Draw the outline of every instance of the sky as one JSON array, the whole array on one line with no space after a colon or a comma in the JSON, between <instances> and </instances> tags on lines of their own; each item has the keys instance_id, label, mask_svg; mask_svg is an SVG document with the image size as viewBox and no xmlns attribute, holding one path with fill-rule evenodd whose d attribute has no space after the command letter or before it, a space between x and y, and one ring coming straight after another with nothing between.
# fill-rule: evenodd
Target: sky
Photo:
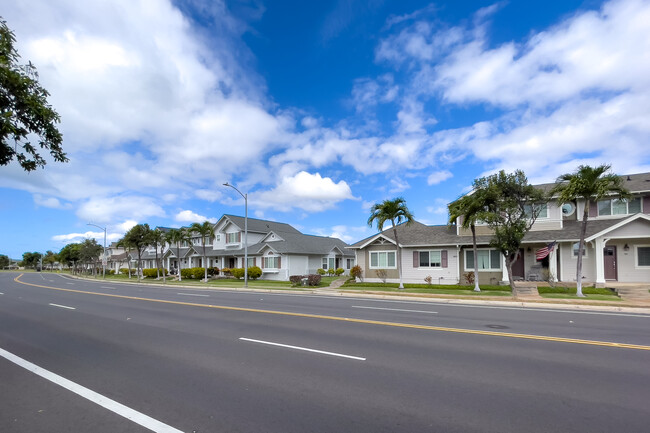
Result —
<instances>
[{"instance_id":1,"label":"sky","mask_svg":"<svg viewBox=\"0 0 650 433\"><path fill-rule=\"evenodd\" d=\"M248 216L288 223L307 234L336 236L351 244L377 232L366 224L372 204L402 196L417 220L425 224L446 224L447 204L468 191L474 179L502 170L523 170L532 184L550 182L582 165L611 164L615 174L650 172L650 2L646 0L576 1L571 0L451 1L381 0L287 1L151 0L24 0L3 2L0 14L16 35L21 64L31 61L39 71L39 81L50 93L49 101L62 118L59 125L69 163L48 162L45 168L27 174L15 162L0 168L0 253L19 260L24 252L58 251L66 244L93 237L103 244L104 227L109 241L116 241L134 224L177 227L219 218L224 214L244 215L244 198L222 183L229 182L248 195Z\"/></svg>"}]
</instances>

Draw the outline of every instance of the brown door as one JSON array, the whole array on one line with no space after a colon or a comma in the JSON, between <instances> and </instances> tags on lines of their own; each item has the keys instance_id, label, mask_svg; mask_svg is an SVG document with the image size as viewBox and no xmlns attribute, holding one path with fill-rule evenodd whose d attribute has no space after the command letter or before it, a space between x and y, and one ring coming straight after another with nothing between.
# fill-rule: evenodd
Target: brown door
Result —
<instances>
[{"instance_id":1,"label":"brown door","mask_svg":"<svg viewBox=\"0 0 650 433\"><path fill-rule=\"evenodd\" d=\"M604 248L604 272L605 280L617 280L617 272L616 261L617 255L615 246L608 246Z\"/></svg>"},{"instance_id":2,"label":"brown door","mask_svg":"<svg viewBox=\"0 0 650 433\"><path fill-rule=\"evenodd\" d=\"M524 253L524 249L519 249L519 256L512 266L512 273L513 279L517 278L518 279L525 279Z\"/></svg>"}]
</instances>

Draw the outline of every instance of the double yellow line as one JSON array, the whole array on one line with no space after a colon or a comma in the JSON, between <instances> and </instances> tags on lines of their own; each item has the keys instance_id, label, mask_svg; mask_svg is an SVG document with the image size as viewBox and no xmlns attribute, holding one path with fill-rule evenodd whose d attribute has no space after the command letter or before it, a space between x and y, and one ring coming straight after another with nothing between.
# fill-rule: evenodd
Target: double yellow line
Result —
<instances>
[{"instance_id":1,"label":"double yellow line","mask_svg":"<svg viewBox=\"0 0 650 433\"><path fill-rule=\"evenodd\" d=\"M558 342L617 348L621 348L650 351L650 346L592 340L556 337L537 335L465 329L391 322L311 314L258 309L205 304L175 301L93 292L47 286L24 282L19 280L24 274L21 274L13 280L19 284L66 292L77 293L133 300L215 309L248 312L329 320L385 326L416 329L444 332L492 336L532 340Z\"/></svg>"}]
</instances>

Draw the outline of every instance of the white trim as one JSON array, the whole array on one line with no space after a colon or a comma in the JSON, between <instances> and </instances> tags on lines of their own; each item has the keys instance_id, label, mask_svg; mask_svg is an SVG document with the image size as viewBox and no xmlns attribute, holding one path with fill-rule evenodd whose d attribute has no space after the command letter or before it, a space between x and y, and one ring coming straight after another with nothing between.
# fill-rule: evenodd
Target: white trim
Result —
<instances>
[{"instance_id":1,"label":"white trim","mask_svg":"<svg viewBox=\"0 0 650 433\"><path fill-rule=\"evenodd\" d=\"M638 252L638 248L642 247L643 248L650 248L650 244L646 244L648 245L634 245L634 265L635 269L644 270L650 269L650 266L642 266L638 265L638 258L639 260Z\"/></svg>"},{"instance_id":2,"label":"white trim","mask_svg":"<svg viewBox=\"0 0 650 433\"><path fill-rule=\"evenodd\" d=\"M465 272L474 271L474 268L467 268L467 252L471 252L473 255L473 248L467 248L461 251L465 251L463 263L463 267ZM487 269L478 269L478 272L501 272L503 268L502 265L502 260L499 260L499 268L493 268L491 267ZM494 248L477 248L477 251L498 251ZM490 265L492 265L491 260L491 255L489 255L490 259ZM499 256L501 257L502 255L499 251Z\"/></svg>"},{"instance_id":3,"label":"white trim","mask_svg":"<svg viewBox=\"0 0 650 433\"><path fill-rule=\"evenodd\" d=\"M442 249L431 249L427 250L416 250L418 254L418 268L423 268L429 270L435 270L444 269L442 265ZM423 253L421 252L425 252L429 253L434 252L439 252L440 254L440 265L438 266L422 266L420 260L420 253ZM430 254L429 256L429 264L431 263Z\"/></svg>"},{"instance_id":4,"label":"white trim","mask_svg":"<svg viewBox=\"0 0 650 433\"><path fill-rule=\"evenodd\" d=\"M571 253L571 258L577 260L578 254L574 253L574 245L579 244L579 241L571 243L570 247ZM583 258L585 258L589 257L588 252L588 248L587 241L585 241L583 249Z\"/></svg>"},{"instance_id":5,"label":"white trim","mask_svg":"<svg viewBox=\"0 0 650 433\"><path fill-rule=\"evenodd\" d=\"M602 236L606 234L640 218L650 222L650 215L643 214L641 213L637 213L623 220L618 223L611 226L587 238L585 238L585 242L590 242L597 238ZM630 236L630 238L635 237L644 237L640 235L638 236Z\"/></svg>"},{"instance_id":6,"label":"white trim","mask_svg":"<svg viewBox=\"0 0 650 433\"><path fill-rule=\"evenodd\" d=\"M349 248L358 249L362 249L368 246L378 239L382 238L386 240L392 244L395 245L395 241L387 237L382 233L378 233L378 234L369 239L368 241L360 246L356 247L347 247Z\"/></svg>"}]
</instances>

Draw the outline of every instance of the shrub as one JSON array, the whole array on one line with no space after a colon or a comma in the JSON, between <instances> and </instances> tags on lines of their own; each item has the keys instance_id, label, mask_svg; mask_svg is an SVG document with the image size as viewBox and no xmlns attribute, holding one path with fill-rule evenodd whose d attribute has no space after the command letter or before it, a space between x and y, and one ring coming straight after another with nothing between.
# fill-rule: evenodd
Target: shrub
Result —
<instances>
[{"instance_id":1,"label":"shrub","mask_svg":"<svg viewBox=\"0 0 650 433\"><path fill-rule=\"evenodd\" d=\"M127 268L120 268L120 273L123 274L128 275L129 271L129 269Z\"/></svg>"},{"instance_id":2,"label":"shrub","mask_svg":"<svg viewBox=\"0 0 650 433\"><path fill-rule=\"evenodd\" d=\"M141 270L144 277L152 278L156 278L157 276L157 272L156 268L146 268Z\"/></svg>"},{"instance_id":3,"label":"shrub","mask_svg":"<svg viewBox=\"0 0 650 433\"><path fill-rule=\"evenodd\" d=\"M322 276L326 274L327 272L327 271L321 268L317 269L317 274Z\"/></svg>"},{"instance_id":4,"label":"shrub","mask_svg":"<svg viewBox=\"0 0 650 433\"><path fill-rule=\"evenodd\" d=\"M231 272L232 276L238 279L239 279L243 278L245 273L243 268L234 268L230 269L230 274Z\"/></svg>"},{"instance_id":5,"label":"shrub","mask_svg":"<svg viewBox=\"0 0 650 433\"><path fill-rule=\"evenodd\" d=\"M463 274L463 276L467 284L472 285L474 284L474 272L467 272Z\"/></svg>"},{"instance_id":6,"label":"shrub","mask_svg":"<svg viewBox=\"0 0 650 433\"><path fill-rule=\"evenodd\" d=\"M362 266L356 265L355 266L351 268L350 273L351 276L356 279L362 279L363 275L363 271L361 267Z\"/></svg>"},{"instance_id":7,"label":"shrub","mask_svg":"<svg viewBox=\"0 0 650 433\"><path fill-rule=\"evenodd\" d=\"M232 275L231 270L232 269L228 268L225 267L221 269L221 273L225 276L230 276Z\"/></svg>"},{"instance_id":8,"label":"shrub","mask_svg":"<svg viewBox=\"0 0 650 433\"><path fill-rule=\"evenodd\" d=\"M345 270L342 268L338 268L337 270L336 268L335 274L336 276L340 276L340 275L344 274Z\"/></svg>"},{"instance_id":9,"label":"shrub","mask_svg":"<svg viewBox=\"0 0 650 433\"><path fill-rule=\"evenodd\" d=\"M217 267L211 267L209 268L208 269L208 276L214 276L219 274L219 268Z\"/></svg>"},{"instance_id":10,"label":"shrub","mask_svg":"<svg viewBox=\"0 0 650 433\"><path fill-rule=\"evenodd\" d=\"M248 268L248 278L254 280L258 279L257 278L261 277L262 273L262 269L257 266L253 266Z\"/></svg>"},{"instance_id":11,"label":"shrub","mask_svg":"<svg viewBox=\"0 0 650 433\"><path fill-rule=\"evenodd\" d=\"M330 276L333 276L335 273L336 272L334 268L330 268L327 270L327 274Z\"/></svg>"},{"instance_id":12,"label":"shrub","mask_svg":"<svg viewBox=\"0 0 650 433\"><path fill-rule=\"evenodd\" d=\"M433 284L432 283L432 278L429 274L428 276L424 278L424 281L429 285Z\"/></svg>"},{"instance_id":13,"label":"shrub","mask_svg":"<svg viewBox=\"0 0 650 433\"><path fill-rule=\"evenodd\" d=\"M387 271L384 269L378 269L375 271L378 278L384 283L386 283L387 275Z\"/></svg>"},{"instance_id":14,"label":"shrub","mask_svg":"<svg viewBox=\"0 0 650 433\"><path fill-rule=\"evenodd\" d=\"M115 274L115 270L113 269L109 269L106 271L108 275L113 275Z\"/></svg>"},{"instance_id":15,"label":"shrub","mask_svg":"<svg viewBox=\"0 0 650 433\"><path fill-rule=\"evenodd\" d=\"M180 270L181 278L188 279L192 279L193 277L193 273L192 269L194 268L184 268Z\"/></svg>"},{"instance_id":16,"label":"shrub","mask_svg":"<svg viewBox=\"0 0 650 433\"><path fill-rule=\"evenodd\" d=\"M302 285L302 279L305 277L302 275L293 275L289 277L289 281L293 284L291 285L297 286Z\"/></svg>"},{"instance_id":17,"label":"shrub","mask_svg":"<svg viewBox=\"0 0 650 433\"><path fill-rule=\"evenodd\" d=\"M201 267L194 267L192 268L191 269L192 273L192 277L195 279L203 279L205 276L205 268Z\"/></svg>"},{"instance_id":18,"label":"shrub","mask_svg":"<svg viewBox=\"0 0 650 433\"><path fill-rule=\"evenodd\" d=\"M322 277L320 274L311 274L307 276L308 280L308 285L311 286L317 286L320 284Z\"/></svg>"}]
</instances>

